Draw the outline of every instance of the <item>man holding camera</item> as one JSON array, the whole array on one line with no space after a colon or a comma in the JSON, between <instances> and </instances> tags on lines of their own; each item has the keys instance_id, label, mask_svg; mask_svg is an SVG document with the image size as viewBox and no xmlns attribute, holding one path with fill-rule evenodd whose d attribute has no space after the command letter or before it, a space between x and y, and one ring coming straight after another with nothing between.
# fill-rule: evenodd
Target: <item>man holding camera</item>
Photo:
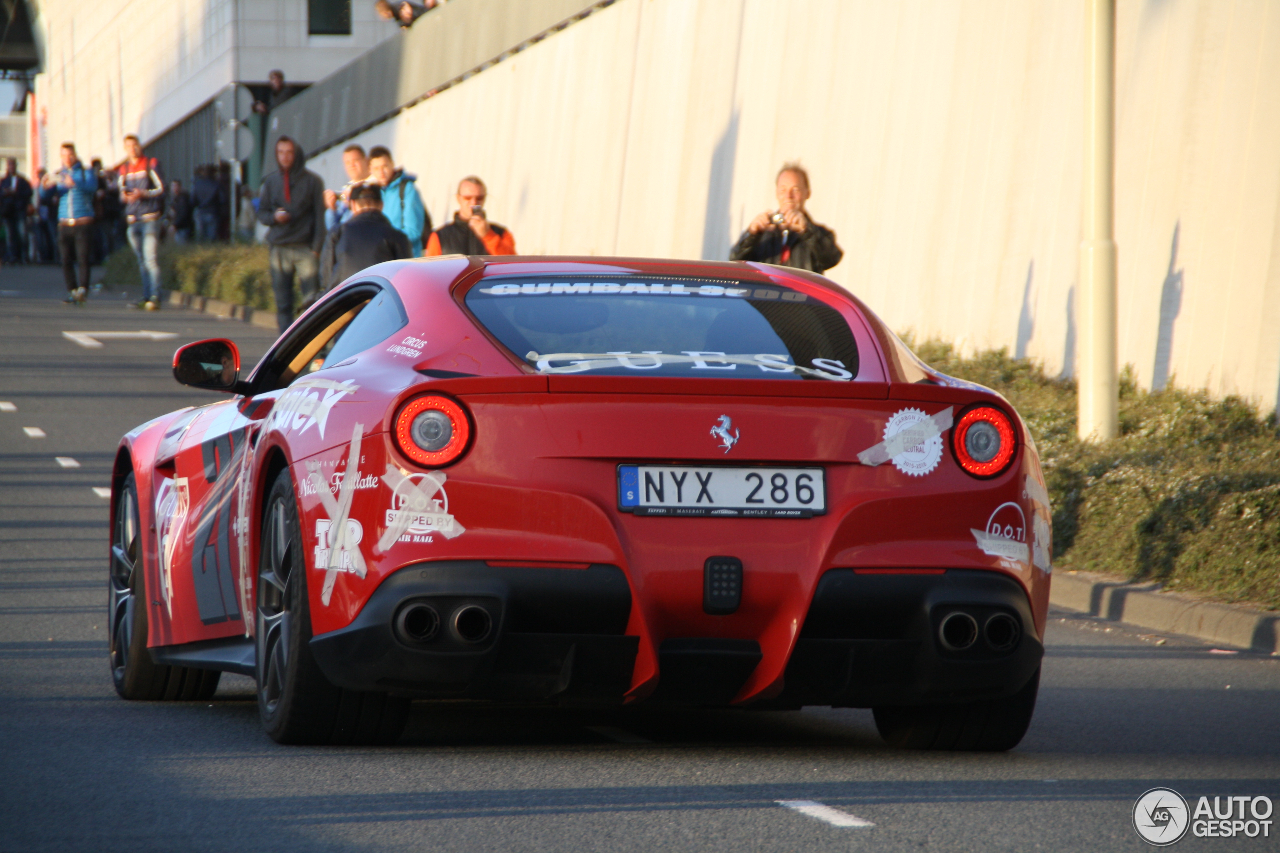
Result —
<instances>
[{"instance_id":1,"label":"man holding camera","mask_svg":"<svg viewBox=\"0 0 1280 853\"><path fill-rule=\"evenodd\" d=\"M452 222L433 232L428 241L425 256L435 256L445 254L486 255L516 255L514 238L509 230L498 224L487 220L484 205L487 195L487 189L481 179L475 176L469 176L461 180L457 190L456 198L459 208Z\"/></svg>"},{"instance_id":2,"label":"man holding camera","mask_svg":"<svg viewBox=\"0 0 1280 853\"><path fill-rule=\"evenodd\" d=\"M730 252L730 260L748 260L798 268L820 273L838 264L843 255L831 230L812 221L803 207L810 195L808 173L795 162L783 165L776 178L776 196L779 204L778 211L767 211L754 218Z\"/></svg>"}]
</instances>

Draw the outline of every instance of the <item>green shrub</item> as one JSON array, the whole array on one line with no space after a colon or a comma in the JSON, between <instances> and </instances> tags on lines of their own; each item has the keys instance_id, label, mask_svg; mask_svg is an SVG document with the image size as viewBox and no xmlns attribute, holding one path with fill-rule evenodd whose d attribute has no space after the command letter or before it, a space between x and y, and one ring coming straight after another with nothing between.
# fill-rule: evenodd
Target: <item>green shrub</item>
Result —
<instances>
[{"instance_id":1,"label":"green shrub","mask_svg":"<svg viewBox=\"0 0 1280 853\"><path fill-rule=\"evenodd\" d=\"M1118 439L1088 444L1076 439L1076 383L1048 376L1032 361L1011 359L1003 349L960 358L948 344L930 341L916 348L920 356L940 371L991 387L1008 398L1026 420L1040 452L1053 505L1055 570L1085 569L1139 581L1159 581L1165 588L1197 592L1225 601L1245 601L1280 610L1280 436L1274 415L1261 416L1254 406L1236 396L1217 400L1204 393L1171 388L1151 394L1138 388L1129 369L1121 375Z\"/></svg>"},{"instance_id":2,"label":"green shrub","mask_svg":"<svg viewBox=\"0 0 1280 853\"><path fill-rule=\"evenodd\" d=\"M275 303L270 284L268 247L260 244L178 244L167 242L161 245L158 255L163 288L216 299L264 311L275 311ZM126 246L118 250L105 260L103 281L113 289L140 289L140 278L133 251ZM301 297L295 293L295 305Z\"/></svg>"}]
</instances>

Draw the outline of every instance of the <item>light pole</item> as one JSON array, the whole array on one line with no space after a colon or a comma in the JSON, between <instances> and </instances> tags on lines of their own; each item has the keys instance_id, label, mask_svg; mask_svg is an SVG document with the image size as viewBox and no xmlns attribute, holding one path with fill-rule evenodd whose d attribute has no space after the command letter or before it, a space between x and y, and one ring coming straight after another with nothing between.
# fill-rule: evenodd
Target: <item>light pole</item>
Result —
<instances>
[{"instance_id":1,"label":"light pole","mask_svg":"<svg viewBox=\"0 0 1280 853\"><path fill-rule=\"evenodd\" d=\"M1118 436L1118 409L1116 291L1117 249L1114 237L1114 98L1115 0L1086 0L1087 9L1085 146L1082 239L1080 250L1080 295L1078 315L1081 338L1081 368L1078 379L1078 435L1082 440L1103 441Z\"/></svg>"}]
</instances>

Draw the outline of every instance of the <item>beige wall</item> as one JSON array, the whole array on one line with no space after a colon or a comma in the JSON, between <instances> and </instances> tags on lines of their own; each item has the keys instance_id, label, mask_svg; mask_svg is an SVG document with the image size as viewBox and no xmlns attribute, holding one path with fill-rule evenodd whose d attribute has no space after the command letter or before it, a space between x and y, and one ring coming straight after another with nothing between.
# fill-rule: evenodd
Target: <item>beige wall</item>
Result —
<instances>
[{"instance_id":1,"label":"beige wall","mask_svg":"<svg viewBox=\"0 0 1280 853\"><path fill-rule=\"evenodd\" d=\"M38 104L47 117L50 156L56 160L56 147L62 140L74 140L83 158L98 156L108 163L123 158L122 136L137 132L145 143L195 111L232 81L265 82L269 70L281 68L288 79L311 82L328 74L399 30L374 16L372 3L354 0L352 36L308 36L307 31L307 0L75 0L40 0L35 21L44 45L44 67L36 82Z\"/></svg>"}]
</instances>

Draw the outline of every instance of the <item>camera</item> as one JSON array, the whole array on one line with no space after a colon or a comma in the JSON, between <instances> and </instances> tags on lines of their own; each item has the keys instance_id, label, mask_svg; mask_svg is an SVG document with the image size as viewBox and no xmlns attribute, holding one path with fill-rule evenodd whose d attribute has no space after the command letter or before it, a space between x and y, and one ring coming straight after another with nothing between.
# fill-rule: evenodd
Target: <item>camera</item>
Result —
<instances>
[{"instance_id":1,"label":"camera","mask_svg":"<svg viewBox=\"0 0 1280 853\"><path fill-rule=\"evenodd\" d=\"M785 215L781 212L775 212L771 217L771 221L775 226L782 227L785 223Z\"/></svg>"},{"instance_id":2,"label":"camera","mask_svg":"<svg viewBox=\"0 0 1280 853\"><path fill-rule=\"evenodd\" d=\"M483 218L485 217L485 211L483 207L477 205L471 207L471 216L477 216Z\"/></svg>"}]
</instances>

